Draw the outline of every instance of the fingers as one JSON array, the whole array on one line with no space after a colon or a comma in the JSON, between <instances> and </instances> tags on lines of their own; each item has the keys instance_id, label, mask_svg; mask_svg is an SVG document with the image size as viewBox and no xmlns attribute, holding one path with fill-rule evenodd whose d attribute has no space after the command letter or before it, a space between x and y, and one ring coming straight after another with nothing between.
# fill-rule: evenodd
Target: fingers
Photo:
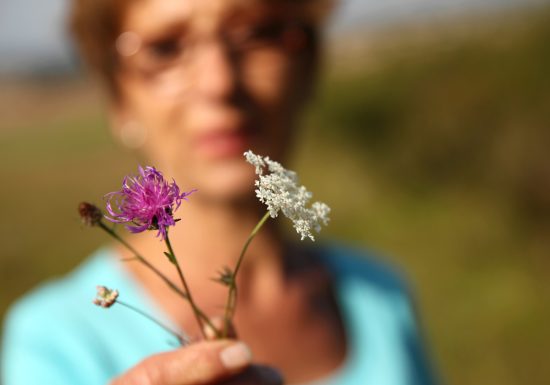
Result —
<instances>
[{"instance_id":1,"label":"fingers","mask_svg":"<svg viewBox=\"0 0 550 385\"><path fill-rule=\"evenodd\" d=\"M196 343L174 351L153 356L145 360L114 381L111 385L196 385L210 383L227 378L240 372L250 365L252 357L250 350L244 343L227 340L207 341Z\"/></svg>"},{"instance_id":2,"label":"fingers","mask_svg":"<svg viewBox=\"0 0 550 385\"><path fill-rule=\"evenodd\" d=\"M247 368L246 370L239 374L219 383L219 385L283 385L283 379L279 372L272 367L255 365Z\"/></svg>"}]
</instances>

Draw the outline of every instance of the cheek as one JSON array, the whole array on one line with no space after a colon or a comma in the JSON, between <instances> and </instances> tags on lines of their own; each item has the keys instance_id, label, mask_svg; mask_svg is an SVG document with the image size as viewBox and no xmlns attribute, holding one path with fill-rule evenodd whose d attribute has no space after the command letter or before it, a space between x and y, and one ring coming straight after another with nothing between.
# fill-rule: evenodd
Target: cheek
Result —
<instances>
[{"instance_id":1,"label":"cheek","mask_svg":"<svg viewBox=\"0 0 550 385\"><path fill-rule=\"evenodd\" d=\"M185 103L178 102L179 98L166 97L162 94L163 90L150 87L144 87L142 83L135 86L127 82L125 89L125 99L129 113L128 119L135 120L138 124L142 125L147 133L147 138L143 147L138 151L157 167L161 167L167 172L175 157L189 152L181 150L185 143L185 132L181 129L185 114Z\"/></svg>"},{"instance_id":2,"label":"cheek","mask_svg":"<svg viewBox=\"0 0 550 385\"><path fill-rule=\"evenodd\" d=\"M268 52L263 52L251 53L242 64L242 80L245 91L262 107L267 110L277 110L281 108L287 100L293 89L293 67L291 59L285 54L280 52Z\"/></svg>"},{"instance_id":3,"label":"cheek","mask_svg":"<svg viewBox=\"0 0 550 385\"><path fill-rule=\"evenodd\" d=\"M251 55L243 66L243 85L249 96L261 111L262 126L264 130L263 141L256 150L277 159L283 159L292 139L292 135L295 130L296 120L304 104L307 95L305 91L309 86L309 79L304 73L301 61L283 52L275 52L271 53L260 53Z\"/></svg>"},{"instance_id":4,"label":"cheek","mask_svg":"<svg viewBox=\"0 0 550 385\"><path fill-rule=\"evenodd\" d=\"M149 128L159 131L170 131L170 127L174 127L175 122L181 119L182 108L182 103L178 103L179 99L171 94L170 85L174 83L162 83L158 82L147 86L136 87L133 93L133 110L136 114L138 119Z\"/></svg>"}]
</instances>

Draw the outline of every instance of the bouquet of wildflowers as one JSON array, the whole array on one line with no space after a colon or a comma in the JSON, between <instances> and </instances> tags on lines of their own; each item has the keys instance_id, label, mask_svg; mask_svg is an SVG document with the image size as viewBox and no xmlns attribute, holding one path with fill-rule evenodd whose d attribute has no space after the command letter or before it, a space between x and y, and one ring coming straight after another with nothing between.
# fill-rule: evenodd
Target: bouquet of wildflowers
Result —
<instances>
[{"instance_id":1,"label":"bouquet of wildflowers","mask_svg":"<svg viewBox=\"0 0 550 385\"><path fill-rule=\"evenodd\" d=\"M182 191L175 181L166 181L161 172L152 167L138 167L138 176L126 176L123 181L121 190L105 194L107 214L93 204L84 202L79 205L79 212L83 222L88 225L98 227L127 248L133 255L132 259L142 264L153 272L171 289L189 304L203 334L207 325L217 338L224 338L228 336L237 303L237 291L236 278L249 245L269 218L276 218L281 213L292 221L294 227L302 240L308 238L315 241L313 233L321 230L322 225L327 225L330 208L322 202L309 203L313 195L303 186L299 185L296 173L285 169L279 163L248 151L244 155L247 162L254 166L258 177L255 182L257 198L267 206L267 211L251 232L245 243L233 269L225 267L215 280L228 288L222 327L215 327L209 318L194 300L180 265L170 242L169 229L180 220L175 216L183 201L187 201L196 190ZM176 283L172 281L159 270L117 233L115 224L123 224L132 233L154 231L161 242L165 243L166 249L164 255L177 271L180 283ZM176 337L182 345L189 343L190 339L186 334L172 330L141 310L121 300L118 291L102 286L98 286L94 304L106 308L118 304L145 316Z\"/></svg>"}]
</instances>

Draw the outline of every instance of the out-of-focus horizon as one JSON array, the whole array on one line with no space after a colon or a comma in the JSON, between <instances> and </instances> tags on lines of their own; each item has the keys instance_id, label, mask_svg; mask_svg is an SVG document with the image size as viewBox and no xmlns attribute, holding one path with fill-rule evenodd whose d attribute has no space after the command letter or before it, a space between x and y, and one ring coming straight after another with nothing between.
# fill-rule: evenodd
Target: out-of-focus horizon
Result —
<instances>
[{"instance_id":1,"label":"out-of-focus horizon","mask_svg":"<svg viewBox=\"0 0 550 385\"><path fill-rule=\"evenodd\" d=\"M76 56L66 32L65 20L68 4L67 0L5 0L0 7L0 80L7 75L40 76L57 75L75 71L78 67ZM329 27L330 35L336 38L351 31L371 31L391 25L429 20L434 18L460 14L492 11L499 9L544 3L544 0L387 0L382 2L375 0L339 0L337 9Z\"/></svg>"},{"instance_id":2,"label":"out-of-focus horizon","mask_svg":"<svg viewBox=\"0 0 550 385\"><path fill-rule=\"evenodd\" d=\"M550 339L550 159L547 152L550 144L550 2L518 0L345 0L330 27L326 63L318 93L304 122L300 146L291 166L318 198L333 207L332 223L321 238L332 238L377 250L404 269L418 294L419 308L436 363L449 384L544 385L550 377L546 357ZM107 241L97 230L81 228L76 210L79 201L88 200L100 204L104 193L116 189L122 176L135 169L136 160L121 150L110 135L102 98L97 86L78 70L64 31L63 6L67 0L9 0L0 5L0 169L2 213L0 220L0 317L14 300L44 280L69 272L89 253Z\"/></svg>"}]
</instances>

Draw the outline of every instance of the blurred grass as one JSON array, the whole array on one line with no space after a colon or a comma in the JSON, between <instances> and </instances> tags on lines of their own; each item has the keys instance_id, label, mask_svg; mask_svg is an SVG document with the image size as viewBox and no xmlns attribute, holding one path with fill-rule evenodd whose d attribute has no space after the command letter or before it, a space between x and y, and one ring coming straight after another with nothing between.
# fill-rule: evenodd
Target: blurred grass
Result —
<instances>
[{"instance_id":1,"label":"blurred grass","mask_svg":"<svg viewBox=\"0 0 550 385\"><path fill-rule=\"evenodd\" d=\"M303 181L334 209L329 236L375 249L406 269L417 291L420 309L440 370L449 383L512 384L546 384L550 371L544 360L550 341L550 291L548 281L550 270L550 159L548 155L550 111L550 26L547 22L549 10L484 22L484 27L439 26L437 30L392 32L371 44L348 67L340 66L324 80L301 137L303 146L294 161ZM113 145L104 118L84 87L76 86L73 99L83 98L81 108L62 113L34 115L31 103L16 117L0 123L0 166L2 214L0 221L0 283L0 313L17 297L42 280L68 271L106 238L94 230L81 229L75 210L80 200L100 201L102 195L119 184L121 176L135 168L135 161ZM65 102L55 89L40 94ZM349 61L334 56L331 61Z\"/></svg>"},{"instance_id":2,"label":"blurred grass","mask_svg":"<svg viewBox=\"0 0 550 385\"><path fill-rule=\"evenodd\" d=\"M77 119L25 126L3 131L0 143L1 178L4 182L0 194L3 215L0 221L0 234L2 246L0 261L0 278L2 285L0 303L2 314L9 302L45 278L64 273L76 265L83 256L95 248L102 239L96 232L81 228L76 209L79 201L86 200L100 203L102 195L118 184L122 176L134 162L121 158L119 152L112 143L102 121L94 114Z\"/></svg>"}]
</instances>

